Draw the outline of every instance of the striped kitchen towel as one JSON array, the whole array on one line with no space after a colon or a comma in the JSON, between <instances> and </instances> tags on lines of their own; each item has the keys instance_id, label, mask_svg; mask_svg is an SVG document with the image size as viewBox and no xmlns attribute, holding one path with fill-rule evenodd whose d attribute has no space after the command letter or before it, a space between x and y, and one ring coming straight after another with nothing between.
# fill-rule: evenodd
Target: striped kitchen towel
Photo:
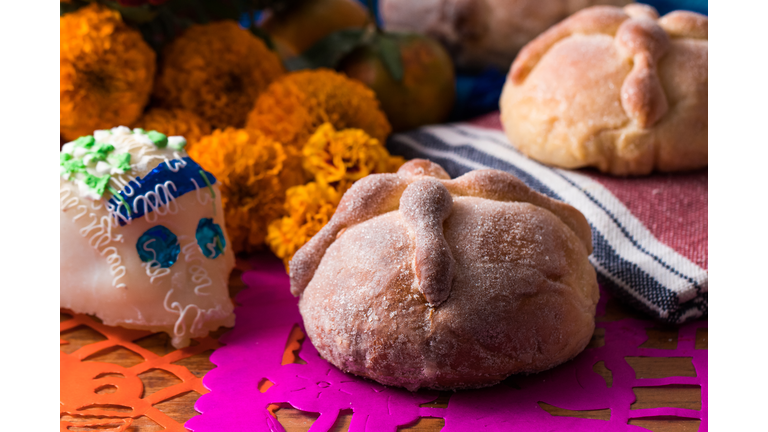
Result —
<instances>
[{"instance_id":1,"label":"striped kitchen towel","mask_svg":"<svg viewBox=\"0 0 768 432\"><path fill-rule=\"evenodd\" d=\"M707 170L678 174L658 174L637 178L615 178L587 170L573 171L548 167L524 156L511 146L503 132L496 112L467 123L430 126L391 136L387 145L392 153L409 158L426 158L442 165L453 178L475 169L494 168L512 173L537 191L570 204L582 212L592 227L594 249L590 259L597 272L599 282L618 296L660 320L672 323L681 323L707 314L708 277L707 260Z\"/></svg>"}]
</instances>

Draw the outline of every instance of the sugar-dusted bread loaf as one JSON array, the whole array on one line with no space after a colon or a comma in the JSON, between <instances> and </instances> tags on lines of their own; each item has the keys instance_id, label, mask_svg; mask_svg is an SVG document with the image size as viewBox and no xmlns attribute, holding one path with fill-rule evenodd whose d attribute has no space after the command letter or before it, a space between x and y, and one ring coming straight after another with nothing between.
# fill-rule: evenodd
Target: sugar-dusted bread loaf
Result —
<instances>
[{"instance_id":1,"label":"sugar-dusted bread loaf","mask_svg":"<svg viewBox=\"0 0 768 432\"><path fill-rule=\"evenodd\" d=\"M423 33L440 40L449 51L458 67L480 69L491 66L504 70L508 69L518 52L522 47L551 26L581 9L598 4L621 6L628 4L632 0L379 0L380 14L387 30Z\"/></svg>"},{"instance_id":2,"label":"sugar-dusted bread loaf","mask_svg":"<svg viewBox=\"0 0 768 432\"><path fill-rule=\"evenodd\" d=\"M708 161L708 24L705 16L691 12L676 11L659 18L655 10L649 6L634 4L621 8L604 6L585 9L553 27L526 46L512 65L500 102L502 124L512 144L528 156L546 164L567 168L592 167L616 175L643 175L655 170L671 172L707 167Z\"/></svg>"},{"instance_id":3,"label":"sugar-dusted bread loaf","mask_svg":"<svg viewBox=\"0 0 768 432\"><path fill-rule=\"evenodd\" d=\"M541 371L560 364L581 352L593 334L595 307L599 296L595 272L587 258L592 249L590 228L582 214L571 206L534 192L513 175L495 170L476 170L451 181L440 166L424 160L412 160L394 174L371 175L357 182L343 197L335 215L322 230L297 252L290 264L291 292L301 297L299 305L308 335L322 357L341 369L383 383L413 390L424 387L439 389L483 387L497 383L513 373Z\"/></svg>"}]
</instances>

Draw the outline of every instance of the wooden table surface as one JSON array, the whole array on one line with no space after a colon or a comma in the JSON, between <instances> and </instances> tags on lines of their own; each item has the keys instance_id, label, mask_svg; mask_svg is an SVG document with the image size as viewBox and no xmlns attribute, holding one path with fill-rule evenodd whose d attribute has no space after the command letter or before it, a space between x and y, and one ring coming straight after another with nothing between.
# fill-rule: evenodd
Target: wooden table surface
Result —
<instances>
[{"instance_id":1,"label":"wooden table surface","mask_svg":"<svg viewBox=\"0 0 768 432\"><path fill-rule=\"evenodd\" d=\"M670 386L634 389L637 399L631 408L636 409L663 407L676 407L695 410L701 410L701 389L697 386L674 385ZM640 378L656 378L672 376L696 376L690 358L643 358L626 359ZM700 420L673 417L648 419L632 419L629 423L657 432L685 432L698 430ZM161 411L181 424L198 414L194 409L194 403L201 396L193 391L155 405ZM297 410L288 405L275 406L275 416L288 432L307 431L318 415ZM79 327L61 334L61 338L70 343L61 346L61 350L70 353L81 347L105 339L100 334L86 327ZM675 348L677 343L677 331L674 326L660 326L647 330L649 338L641 347L664 349ZM157 370L152 370L139 376L144 385L144 397L180 381L174 375ZM130 367L143 361L140 356L128 350L118 348L101 352L89 360L112 363L126 367ZM201 377L215 367L209 360L210 354L214 351L210 350L177 362L186 367L196 376ZM137 342L140 346L160 355L168 354L174 350L166 333L156 333ZM566 416L607 420L610 416L610 410L585 411L570 411L540 403L543 409L555 416ZM597 321L614 321L628 317L647 318L611 299L608 303L606 315ZM415 424L399 429L403 431L439 431L444 425L444 420L436 418L422 418ZM160 431L164 429L146 417L139 417L126 431L134 432ZM233 271L230 281L230 292L233 296L245 287L239 277L247 266L246 261L238 259L238 268ZM351 418L351 412L342 412L332 430L336 432L347 431ZM442 392L437 400L421 406L445 408L453 392ZM696 349L707 349L707 329L700 329L696 338ZM611 373L599 362L593 369L605 379L609 386L612 381ZM589 346L598 347L603 345L604 329L597 329ZM222 328L214 333L217 338L230 330ZM61 320L69 319L68 314L62 313Z\"/></svg>"}]
</instances>

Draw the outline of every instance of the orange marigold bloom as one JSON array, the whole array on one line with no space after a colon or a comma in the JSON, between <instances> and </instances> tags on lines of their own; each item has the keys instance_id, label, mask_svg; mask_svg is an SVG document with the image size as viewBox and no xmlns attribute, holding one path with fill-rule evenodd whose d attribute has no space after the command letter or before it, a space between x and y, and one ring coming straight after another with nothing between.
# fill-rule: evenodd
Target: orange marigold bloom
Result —
<instances>
[{"instance_id":1,"label":"orange marigold bloom","mask_svg":"<svg viewBox=\"0 0 768 432\"><path fill-rule=\"evenodd\" d=\"M95 2L74 12L64 15L60 19L60 131L65 140L70 141L99 129L107 129L115 126L132 124L140 117L152 90L155 68L155 53L144 41L138 31L124 24L119 13Z\"/></svg>"},{"instance_id":2,"label":"orange marigold bloom","mask_svg":"<svg viewBox=\"0 0 768 432\"><path fill-rule=\"evenodd\" d=\"M271 222L268 228L266 242L277 256L282 259L287 269L294 254L316 234L332 217L343 195L355 181L372 173L395 172L404 162L404 158L391 156L383 145L360 129L348 129L336 131L331 123L325 123L320 126L303 147L303 165L306 172L314 176L315 181L307 184L290 188L286 193L284 209L286 216Z\"/></svg>"},{"instance_id":3,"label":"orange marigold bloom","mask_svg":"<svg viewBox=\"0 0 768 432\"><path fill-rule=\"evenodd\" d=\"M361 129L348 129L336 131L331 123L325 123L318 128L303 147L303 168L314 176L320 183L333 184L345 180L352 182L373 173L395 172L404 161L401 157L392 157L384 146L376 139L371 137Z\"/></svg>"},{"instance_id":4,"label":"orange marigold bloom","mask_svg":"<svg viewBox=\"0 0 768 432\"><path fill-rule=\"evenodd\" d=\"M136 123L133 127L137 127L147 130L155 130L169 136L183 136L187 141L191 145L197 142L202 137L211 133L211 125L205 120L190 111L177 108L170 109L158 108L152 108L143 115Z\"/></svg>"},{"instance_id":5,"label":"orange marigold bloom","mask_svg":"<svg viewBox=\"0 0 768 432\"><path fill-rule=\"evenodd\" d=\"M215 131L188 148L189 155L199 164L217 178L221 191L227 229L235 252L252 252L261 248L264 242L269 222L282 215L285 191L288 186L280 181L286 177L286 154L281 144L256 131L250 131L242 129L229 128Z\"/></svg>"},{"instance_id":6,"label":"orange marigold bloom","mask_svg":"<svg viewBox=\"0 0 768 432\"><path fill-rule=\"evenodd\" d=\"M242 127L256 99L272 81L285 72L277 55L270 51L260 39L241 27L235 21L227 20L201 25L193 25L165 48L155 93L162 106L183 108L193 112L210 122L213 127L221 128L229 126Z\"/></svg>"},{"instance_id":7,"label":"orange marigold bloom","mask_svg":"<svg viewBox=\"0 0 768 432\"><path fill-rule=\"evenodd\" d=\"M300 150L292 146L283 146L286 154L286 160L284 164L285 168L281 176L281 182L288 187L303 184L312 179L304 170L302 164L302 154Z\"/></svg>"},{"instance_id":8,"label":"orange marigold bloom","mask_svg":"<svg viewBox=\"0 0 768 432\"><path fill-rule=\"evenodd\" d=\"M287 269L290 261L295 253L330 220L336 209L343 194L352 182L344 182L340 189L315 182L311 182L305 185L295 186L287 190L284 208L287 215L270 223L267 234L266 241L270 248L278 257L282 259Z\"/></svg>"},{"instance_id":9,"label":"orange marigold bloom","mask_svg":"<svg viewBox=\"0 0 768 432\"><path fill-rule=\"evenodd\" d=\"M372 91L361 83L346 76L327 69L319 69L289 73L271 84L257 100L255 106L248 116L247 128L259 130L283 143L287 146L301 147L320 125L329 121L336 129L356 128L361 129L383 143L391 131L391 127L386 117L379 107L379 103Z\"/></svg>"}]
</instances>

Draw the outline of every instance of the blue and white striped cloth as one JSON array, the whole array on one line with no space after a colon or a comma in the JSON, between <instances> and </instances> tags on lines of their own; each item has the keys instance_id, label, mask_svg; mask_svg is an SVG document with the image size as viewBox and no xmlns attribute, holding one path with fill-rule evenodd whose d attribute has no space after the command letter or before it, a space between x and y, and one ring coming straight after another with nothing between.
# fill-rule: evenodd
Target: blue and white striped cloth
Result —
<instances>
[{"instance_id":1,"label":"blue and white striped cloth","mask_svg":"<svg viewBox=\"0 0 768 432\"><path fill-rule=\"evenodd\" d=\"M431 126L391 136L387 145L391 153L411 159L419 157L429 159L441 165L454 178L475 169L493 168L511 173L539 192L571 204L585 215L592 228L594 250L590 260L597 272L599 282L613 293L660 320L671 323L681 323L707 314L708 272L655 237L631 211L604 186L584 173L548 167L524 156L512 147L502 131L459 124Z\"/></svg>"}]
</instances>

